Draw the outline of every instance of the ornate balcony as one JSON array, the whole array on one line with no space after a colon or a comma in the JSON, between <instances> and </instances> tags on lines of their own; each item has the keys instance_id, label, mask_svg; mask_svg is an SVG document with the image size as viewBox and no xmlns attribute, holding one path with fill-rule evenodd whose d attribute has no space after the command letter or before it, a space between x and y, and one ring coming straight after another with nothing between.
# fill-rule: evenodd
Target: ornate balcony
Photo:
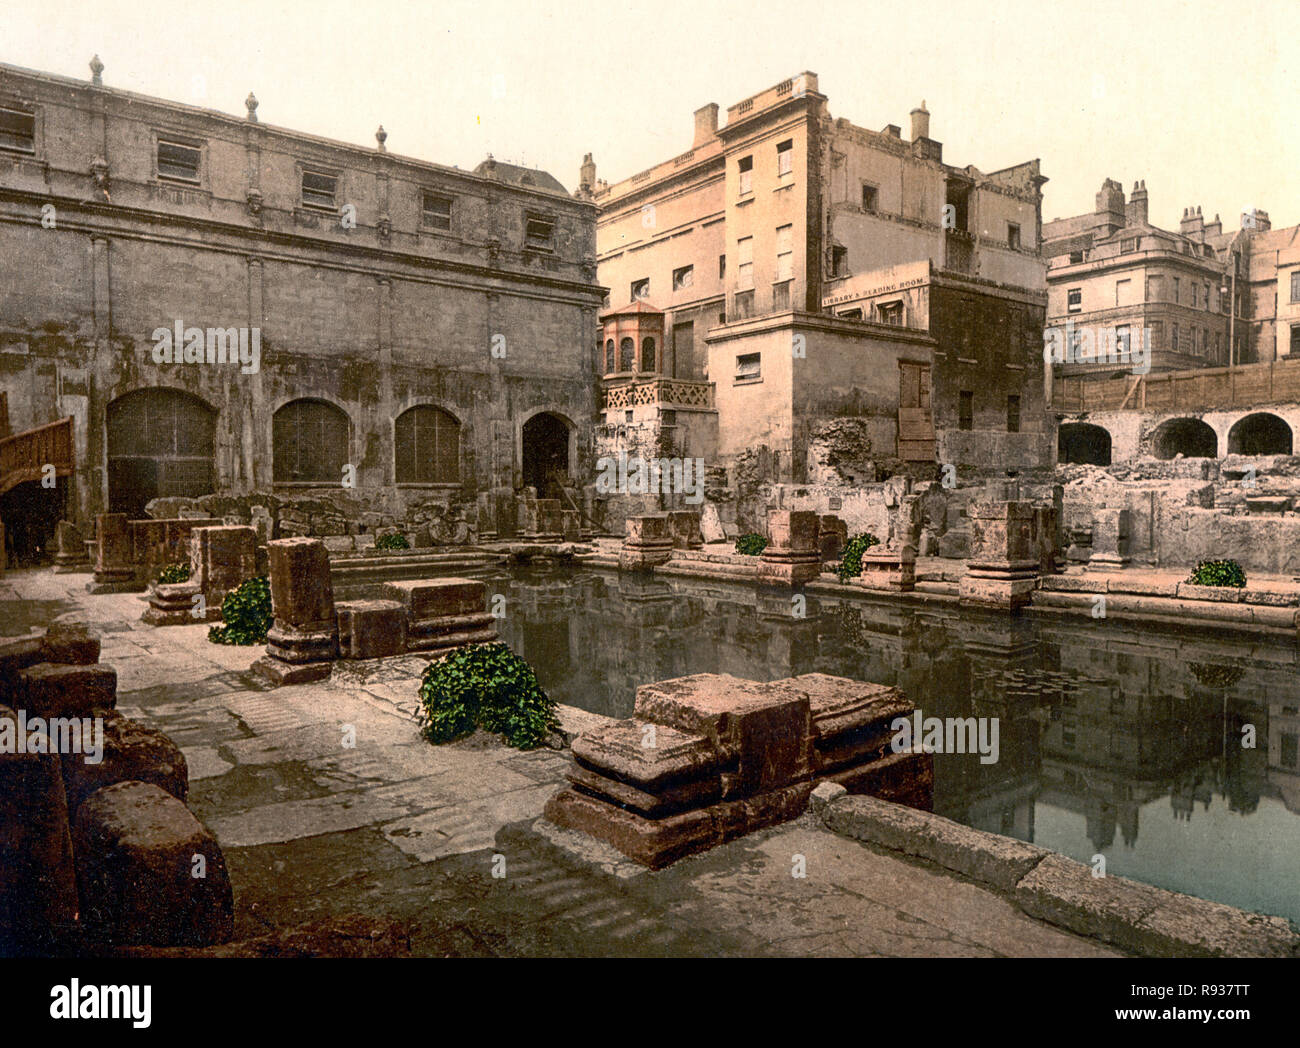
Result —
<instances>
[{"instance_id":1,"label":"ornate balcony","mask_svg":"<svg viewBox=\"0 0 1300 1048\"><path fill-rule=\"evenodd\" d=\"M710 409L714 408L714 383L661 377L641 380L633 379L609 382L603 391L603 408L607 410L630 409L638 406L657 405L676 407Z\"/></svg>"}]
</instances>

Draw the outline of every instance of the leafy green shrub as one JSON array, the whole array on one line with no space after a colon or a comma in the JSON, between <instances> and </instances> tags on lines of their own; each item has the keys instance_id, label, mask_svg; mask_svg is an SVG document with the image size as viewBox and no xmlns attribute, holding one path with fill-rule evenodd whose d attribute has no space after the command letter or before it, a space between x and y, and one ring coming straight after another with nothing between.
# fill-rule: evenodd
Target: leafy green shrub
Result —
<instances>
[{"instance_id":1,"label":"leafy green shrub","mask_svg":"<svg viewBox=\"0 0 1300 1048\"><path fill-rule=\"evenodd\" d=\"M878 539L871 533L864 533L854 537L848 541L842 554L838 573L839 581L846 583L861 573L861 561L862 555L867 549L880 544Z\"/></svg>"},{"instance_id":2,"label":"leafy green shrub","mask_svg":"<svg viewBox=\"0 0 1300 1048\"><path fill-rule=\"evenodd\" d=\"M747 533L738 537L735 547L737 553L745 555L758 555L762 553L768 544L768 540L765 536L755 533Z\"/></svg>"},{"instance_id":3,"label":"leafy green shrub","mask_svg":"<svg viewBox=\"0 0 1300 1048\"><path fill-rule=\"evenodd\" d=\"M189 564L179 562L162 566L158 575L158 583L163 584L174 584L186 582L190 579L191 568Z\"/></svg>"},{"instance_id":4,"label":"leafy green shrub","mask_svg":"<svg viewBox=\"0 0 1300 1048\"><path fill-rule=\"evenodd\" d=\"M380 550L402 550L411 549L410 544L404 535L399 533L380 535L375 542L375 549Z\"/></svg>"},{"instance_id":5,"label":"leafy green shrub","mask_svg":"<svg viewBox=\"0 0 1300 1048\"><path fill-rule=\"evenodd\" d=\"M272 620L272 602L268 576L259 576L247 580L225 596L222 606L223 625L210 627L208 637L211 642L230 645L249 645L265 643Z\"/></svg>"},{"instance_id":6,"label":"leafy green shrub","mask_svg":"<svg viewBox=\"0 0 1300 1048\"><path fill-rule=\"evenodd\" d=\"M510 746L522 749L534 749L559 727L555 704L542 689L531 667L502 642L463 647L425 668L420 689L421 708L417 715L422 734L429 742L442 743L472 733L476 727L502 735Z\"/></svg>"},{"instance_id":7,"label":"leafy green shrub","mask_svg":"<svg viewBox=\"0 0 1300 1048\"><path fill-rule=\"evenodd\" d=\"M1234 560L1221 560L1200 561L1188 579L1188 583L1197 585L1242 588L1246 587L1246 575L1240 564Z\"/></svg>"}]
</instances>

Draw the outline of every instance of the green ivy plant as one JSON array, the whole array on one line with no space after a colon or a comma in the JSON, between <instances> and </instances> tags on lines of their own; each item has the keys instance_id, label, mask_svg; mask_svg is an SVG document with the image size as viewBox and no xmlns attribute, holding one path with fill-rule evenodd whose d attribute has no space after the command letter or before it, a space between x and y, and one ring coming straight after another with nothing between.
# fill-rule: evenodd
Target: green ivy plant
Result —
<instances>
[{"instance_id":1,"label":"green ivy plant","mask_svg":"<svg viewBox=\"0 0 1300 1048\"><path fill-rule=\"evenodd\" d=\"M273 619L271 594L268 576L258 576L247 580L225 596L222 606L223 625L210 627L208 637L211 642L230 645L251 645L265 643Z\"/></svg>"},{"instance_id":2,"label":"green ivy plant","mask_svg":"<svg viewBox=\"0 0 1300 1048\"><path fill-rule=\"evenodd\" d=\"M549 734L559 729L555 703L542 689L532 668L503 642L462 647L424 669L420 690L421 707L417 715L423 737L432 743L442 743L471 734L476 728L502 735L509 746L530 750L542 744Z\"/></svg>"},{"instance_id":3,"label":"green ivy plant","mask_svg":"<svg viewBox=\"0 0 1300 1048\"><path fill-rule=\"evenodd\" d=\"M179 562L162 566L159 571L158 580L159 584L175 584L189 581L191 574L191 565Z\"/></svg>"},{"instance_id":4,"label":"green ivy plant","mask_svg":"<svg viewBox=\"0 0 1300 1048\"><path fill-rule=\"evenodd\" d=\"M756 533L746 533L738 537L735 545L736 553L754 556L761 554L768 544L768 539L763 535Z\"/></svg>"},{"instance_id":5,"label":"green ivy plant","mask_svg":"<svg viewBox=\"0 0 1300 1048\"><path fill-rule=\"evenodd\" d=\"M871 533L864 533L851 538L844 548L837 573L840 581L844 584L861 574L861 559L863 554L867 549L880 544L878 539Z\"/></svg>"},{"instance_id":6,"label":"green ivy plant","mask_svg":"<svg viewBox=\"0 0 1300 1048\"><path fill-rule=\"evenodd\" d=\"M1246 586L1246 575L1240 564L1234 560L1216 560L1200 561L1188 579L1188 583L1197 585L1242 588Z\"/></svg>"},{"instance_id":7,"label":"green ivy plant","mask_svg":"<svg viewBox=\"0 0 1300 1048\"><path fill-rule=\"evenodd\" d=\"M379 536L375 542L375 549L380 550L402 550L411 549L410 544L404 535L400 533L392 533Z\"/></svg>"}]
</instances>

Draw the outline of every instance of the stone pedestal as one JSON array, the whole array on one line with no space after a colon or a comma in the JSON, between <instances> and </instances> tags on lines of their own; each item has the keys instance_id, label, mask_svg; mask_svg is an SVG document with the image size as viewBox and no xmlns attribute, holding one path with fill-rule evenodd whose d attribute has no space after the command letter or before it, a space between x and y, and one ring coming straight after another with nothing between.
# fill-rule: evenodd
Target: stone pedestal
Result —
<instances>
[{"instance_id":1,"label":"stone pedestal","mask_svg":"<svg viewBox=\"0 0 1300 1048\"><path fill-rule=\"evenodd\" d=\"M214 608L219 612L225 596L244 582L257 574L257 535L255 527L244 525L230 526L206 526L193 529L190 540L191 581L197 584L209 608Z\"/></svg>"},{"instance_id":2,"label":"stone pedestal","mask_svg":"<svg viewBox=\"0 0 1300 1048\"><path fill-rule=\"evenodd\" d=\"M574 739L568 787L546 805L545 817L553 823L601 838L636 861L653 868L802 813L816 780L826 778L849 787L929 809L932 801L932 759L925 753L892 754L890 722L913 711L897 689L816 674L762 684L725 675L700 674L640 687L633 718L605 724Z\"/></svg>"},{"instance_id":3,"label":"stone pedestal","mask_svg":"<svg viewBox=\"0 0 1300 1048\"><path fill-rule=\"evenodd\" d=\"M267 654L253 664L255 670L277 684L296 684L328 678L337 650L337 628L328 553L320 539L300 537L273 541L268 545L270 582L274 622L268 633Z\"/></svg>"},{"instance_id":4,"label":"stone pedestal","mask_svg":"<svg viewBox=\"0 0 1300 1048\"><path fill-rule=\"evenodd\" d=\"M1040 552L1033 533L1034 507L1028 500L973 501L968 509L971 532L971 556L959 587L961 603L1012 612L1029 603L1041 569Z\"/></svg>"},{"instance_id":5,"label":"stone pedestal","mask_svg":"<svg viewBox=\"0 0 1300 1048\"><path fill-rule=\"evenodd\" d=\"M480 492L476 500L476 537L479 542L492 541L497 538L497 521L491 493L487 492Z\"/></svg>"},{"instance_id":6,"label":"stone pedestal","mask_svg":"<svg viewBox=\"0 0 1300 1048\"><path fill-rule=\"evenodd\" d=\"M191 561L191 542L194 531L200 527L222 525L220 518L194 518L146 519L128 521L128 527L131 535L132 559L138 581L151 581L163 566Z\"/></svg>"},{"instance_id":7,"label":"stone pedestal","mask_svg":"<svg viewBox=\"0 0 1300 1048\"><path fill-rule=\"evenodd\" d=\"M188 625L206 621L214 621L221 618L221 609L219 604L215 606L205 600L201 605L195 599L201 592L198 582L190 581L173 584L156 584L149 589L149 606L142 615L142 621L155 626ZM202 605L204 615L196 614Z\"/></svg>"},{"instance_id":8,"label":"stone pedestal","mask_svg":"<svg viewBox=\"0 0 1300 1048\"><path fill-rule=\"evenodd\" d=\"M1086 564L1091 556L1092 532L1092 527L1074 527L1069 530L1069 544L1065 553L1066 560L1071 563Z\"/></svg>"},{"instance_id":9,"label":"stone pedestal","mask_svg":"<svg viewBox=\"0 0 1300 1048\"><path fill-rule=\"evenodd\" d=\"M787 586L800 586L817 578L821 570L821 562L818 545L819 525L818 515L813 511L773 510L768 513L769 544L762 552L756 578L761 584Z\"/></svg>"},{"instance_id":10,"label":"stone pedestal","mask_svg":"<svg viewBox=\"0 0 1300 1048\"><path fill-rule=\"evenodd\" d=\"M486 587L482 581L461 578L390 582L384 586L385 598L402 606L406 617L406 651L438 654L448 649L476 643L488 643L497 639L495 621L487 609Z\"/></svg>"},{"instance_id":11,"label":"stone pedestal","mask_svg":"<svg viewBox=\"0 0 1300 1048\"><path fill-rule=\"evenodd\" d=\"M100 514L96 520L96 542L93 581L87 584L87 591L95 594L129 592L143 587L136 584L134 567L132 559L132 545L127 516L120 513Z\"/></svg>"},{"instance_id":12,"label":"stone pedestal","mask_svg":"<svg viewBox=\"0 0 1300 1048\"><path fill-rule=\"evenodd\" d=\"M557 542L561 540L563 527L559 500L533 498L526 496L519 500L520 531L523 537L534 541Z\"/></svg>"},{"instance_id":13,"label":"stone pedestal","mask_svg":"<svg viewBox=\"0 0 1300 1048\"><path fill-rule=\"evenodd\" d=\"M75 524L69 521L62 520L57 523L55 536L56 550L54 560L55 572L60 574L85 572L91 570L91 564L86 552L86 544Z\"/></svg>"},{"instance_id":14,"label":"stone pedestal","mask_svg":"<svg viewBox=\"0 0 1300 1048\"><path fill-rule=\"evenodd\" d=\"M1108 572L1121 570L1129 564L1131 515L1127 509L1100 509L1094 514L1092 533L1092 553L1088 563L1088 570Z\"/></svg>"},{"instance_id":15,"label":"stone pedestal","mask_svg":"<svg viewBox=\"0 0 1300 1048\"><path fill-rule=\"evenodd\" d=\"M678 510L668 512L669 528L673 549L697 549L703 547L703 540L699 513L692 511Z\"/></svg>"},{"instance_id":16,"label":"stone pedestal","mask_svg":"<svg viewBox=\"0 0 1300 1048\"><path fill-rule=\"evenodd\" d=\"M819 550L819 556L822 562L838 560L848 542L847 524L836 515L821 515L819 519L818 544Z\"/></svg>"},{"instance_id":17,"label":"stone pedestal","mask_svg":"<svg viewBox=\"0 0 1300 1048\"><path fill-rule=\"evenodd\" d=\"M626 519L626 534L619 556L619 569L623 571L648 571L670 559L673 547L669 519L665 514L631 516Z\"/></svg>"},{"instance_id":18,"label":"stone pedestal","mask_svg":"<svg viewBox=\"0 0 1300 1048\"><path fill-rule=\"evenodd\" d=\"M916 560L915 552L909 547L899 550L882 550L877 546L864 551L861 560L861 572L855 580L857 584L869 589L899 592L911 592L915 590L916 574L915 568Z\"/></svg>"},{"instance_id":19,"label":"stone pedestal","mask_svg":"<svg viewBox=\"0 0 1300 1048\"><path fill-rule=\"evenodd\" d=\"M1058 547L1058 538L1057 511L1053 505L1040 505L1034 507L1032 532L1034 543L1038 550L1041 575L1054 575L1060 551Z\"/></svg>"},{"instance_id":20,"label":"stone pedestal","mask_svg":"<svg viewBox=\"0 0 1300 1048\"><path fill-rule=\"evenodd\" d=\"M337 614L340 657L350 659L369 659L401 654L407 648L407 614L405 606L401 602L393 600L362 600L337 603L336 608Z\"/></svg>"},{"instance_id":21,"label":"stone pedestal","mask_svg":"<svg viewBox=\"0 0 1300 1048\"><path fill-rule=\"evenodd\" d=\"M563 542L582 542L581 512L567 509L561 511L561 529Z\"/></svg>"}]
</instances>

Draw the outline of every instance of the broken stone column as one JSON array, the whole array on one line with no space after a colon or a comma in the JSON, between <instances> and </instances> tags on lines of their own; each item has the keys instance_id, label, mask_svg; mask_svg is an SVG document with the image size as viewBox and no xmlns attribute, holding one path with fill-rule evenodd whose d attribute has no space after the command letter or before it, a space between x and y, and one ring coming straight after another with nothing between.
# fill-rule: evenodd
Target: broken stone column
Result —
<instances>
[{"instance_id":1,"label":"broken stone column","mask_svg":"<svg viewBox=\"0 0 1300 1048\"><path fill-rule=\"evenodd\" d=\"M328 552L320 539L299 537L272 541L269 545L269 569L274 621L268 633L267 654L255 662L253 668L276 684L297 684L328 678L337 650L337 627Z\"/></svg>"},{"instance_id":2,"label":"broken stone column","mask_svg":"<svg viewBox=\"0 0 1300 1048\"><path fill-rule=\"evenodd\" d=\"M1130 544L1131 515L1128 509L1099 509L1094 514L1092 532L1092 551L1087 568L1093 571L1119 571L1130 563Z\"/></svg>"},{"instance_id":3,"label":"broken stone column","mask_svg":"<svg viewBox=\"0 0 1300 1048\"><path fill-rule=\"evenodd\" d=\"M674 510L667 513L672 544L674 549L697 549L703 547L703 539L701 531L700 514L694 511L684 510Z\"/></svg>"},{"instance_id":4,"label":"broken stone column","mask_svg":"<svg viewBox=\"0 0 1300 1048\"><path fill-rule=\"evenodd\" d=\"M538 541L553 542L560 541L563 533L562 510L560 501L553 499L539 499L534 502L535 510L535 533L527 536Z\"/></svg>"},{"instance_id":5,"label":"broken stone column","mask_svg":"<svg viewBox=\"0 0 1300 1048\"><path fill-rule=\"evenodd\" d=\"M624 571L651 571L657 565L665 563L671 558L673 544L668 516L662 514L631 516L626 519L626 533L619 556L619 570Z\"/></svg>"},{"instance_id":6,"label":"broken stone column","mask_svg":"<svg viewBox=\"0 0 1300 1048\"><path fill-rule=\"evenodd\" d=\"M819 519L815 511L769 510L767 523L770 542L762 552L756 578L762 584L786 586L800 586L817 578L822 570L818 545Z\"/></svg>"},{"instance_id":7,"label":"broken stone column","mask_svg":"<svg viewBox=\"0 0 1300 1048\"><path fill-rule=\"evenodd\" d=\"M67 940L75 925L78 903L68 816L59 754L52 752L31 752L37 737L25 731L20 747L18 717L12 709L0 705L0 805L0 956L49 955L60 943ZM47 734L40 731L36 748L51 750Z\"/></svg>"},{"instance_id":8,"label":"broken stone column","mask_svg":"<svg viewBox=\"0 0 1300 1048\"><path fill-rule=\"evenodd\" d=\"M967 511L971 529L971 555L959 587L959 595L962 603L1012 612L1029 603L1041 569L1040 555L1033 534L1034 506L1025 500L1000 501L974 500L970 504Z\"/></svg>"},{"instance_id":9,"label":"broken stone column","mask_svg":"<svg viewBox=\"0 0 1300 1048\"><path fill-rule=\"evenodd\" d=\"M1057 546L1058 532L1056 509L1053 505L1038 505L1034 507L1033 525L1032 530L1035 544L1039 553L1041 575L1050 575L1055 573L1059 552Z\"/></svg>"},{"instance_id":10,"label":"broken stone column","mask_svg":"<svg viewBox=\"0 0 1300 1048\"><path fill-rule=\"evenodd\" d=\"M247 525L197 527L192 531L190 541L191 581L197 584L209 609L215 608L218 613L226 595L244 582L257 574L257 536L255 528Z\"/></svg>"},{"instance_id":11,"label":"broken stone column","mask_svg":"<svg viewBox=\"0 0 1300 1048\"><path fill-rule=\"evenodd\" d=\"M94 594L119 593L144 588L135 582L132 541L127 516L121 513L100 514L96 519L96 551L93 580L87 584L87 591Z\"/></svg>"},{"instance_id":12,"label":"broken stone column","mask_svg":"<svg viewBox=\"0 0 1300 1048\"><path fill-rule=\"evenodd\" d=\"M98 664L37 663L18 672L18 693L16 697L28 715L44 718L79 718L92 716L96 710L111 709L116 706L117 676L114 667Z\"/></svg>"},{"instance_id":13,"label":"broken stone column","mask_svg":"<svg viewBox=\"0 0 1300 1048\"><path fill-rule=\"evenodd\" d=\"M645 865L657 869L683 856L797 816L804 810L815 781L826 777L851 789L929 808L933 781L931 757L923 752L890 752L892 718L911 713L913 708L896 689L815 674L763 684L717 674L699 674L638 688L634 717L582 733L573 743L569 787L548 801L544 817L557 825L591 834Z\"/></svg>"},{"instance_id":14,"label":"broken stone column","mask_svg":"<svg viewBox=\"0 0 1300 1048\"><path fill-rule=\"evenodd\" d=\"M199 600L201 592L198 582L191 580L181 583L155 583L149 590L149 606L142 614L142 621L155 626L187 625L221 618L220 604L214 607L205 600Z\"/></svg>"},{"instance_id":15,"label":"broken stone column","mask_svg":"<svg viewBox=\"0 0 1300 1048\"><path fill-rule=\"evenodd\" d=\"M477 541L491 541L497 539L497 521L492 494L488 492L481 492L477 495L475 508L476 516L476 533Z\"/></svg>"},{"instance_id":16,"label":"broken stone column","mask_svg":"<svg viewBox=\"0 0 1300 1048\"><path fill-rule=\"evenodd\" d=\"M120 782L139 781L156 785L182 802L187 800L189 783L187 761L178 746L164 733L133 720L112 709L94 709L91 714L102 726L102 755L97 763L87 762L83 753L63 753L62 770L69 815L73 819L82 802L98 790Z\"/></svg>"},{"instance_id":17,"label":"broken stone column","mask_svg":"<svg viewBox=\"0 0 1300 1048\"><path fill-rule=\"evenodd\" d=\"M336 608L338 623L340 657L348 659L369 659L401 654L407 648L407 612L402 602L394 600L357 600L337 603Z\"/></svg>"},{"instance_id":18,"label":"broken stone column","mask_svg":"<svg viewBox=\"0 0 1300 1048\"><path fill-rule=\"evenodd\" d=\"M406 650L416 652L437 652L474 643L488 643L497 639L494 619L487 609L486 587L482 581L462 578L389 582L384 587L385 596L403 607L406 618Z\"/></svg>"},{"instance_id":19,"label":"broken stone column","mask_svg":"<svg viewBox=\"0 0 1300 1048\"><path fill-rule=\"evenodd\" d=\"M895 508L890 515L890 533L892 537L889 544L870 548L864 551L861 558L861 569L856 581L865 588L898 592L911 592L915 590L917 549L922 521L922 500L920 495L906 494L898 497Z\"/></svg>"},{"instance_id":20,"label":"broken stone column","mask_svg":"<svg viewBox=\"0 0 1300 1048\"><path fill-rule=\"evenodd\" d=\"M1080 527L1076 526L1069 529L1069 536L1070 542L1065 554L1066 560L1072 563L1086 564L1090 558L1092 542L1092 526Z\"/></svg>"},{"instance_id":21,"label":"broken stone column","mask_svg":"<svg viewBox=\"0 0 1300 1048\"><path fill-rule=\"evenodd\" d=\"M84 572L90 570L90 561L86 554L85 542L79 529L71 521L61 520L56 527L56 551L54 559L55 573L63 574Z\"/></svg>"},{"instance_id":22,"label":"broken stone column","mask_svg":"<svg viewBox=\"0 0 1300 1048\"><path fill-rule=\"evenodd\" d=\"M82 802L74 822L73 841L83 929L90 940L111 945L200 946L228 942L233 934L233 896L224 858L214 837L179 800L153 784L129 780L101 789Z\"/></svg>"},{"instance_id":23,"label":"broken stone column","mask_svg":"<svg viewBox=\"0 0 1300 1048\"><path fill-rule=\"evenodd\" d=\"M819 529L818 536L819 556L822 562L838 560L848 542L847 524L840 517L833 515L820 515L819 520Z\"/></svg>"}]
</instances>

